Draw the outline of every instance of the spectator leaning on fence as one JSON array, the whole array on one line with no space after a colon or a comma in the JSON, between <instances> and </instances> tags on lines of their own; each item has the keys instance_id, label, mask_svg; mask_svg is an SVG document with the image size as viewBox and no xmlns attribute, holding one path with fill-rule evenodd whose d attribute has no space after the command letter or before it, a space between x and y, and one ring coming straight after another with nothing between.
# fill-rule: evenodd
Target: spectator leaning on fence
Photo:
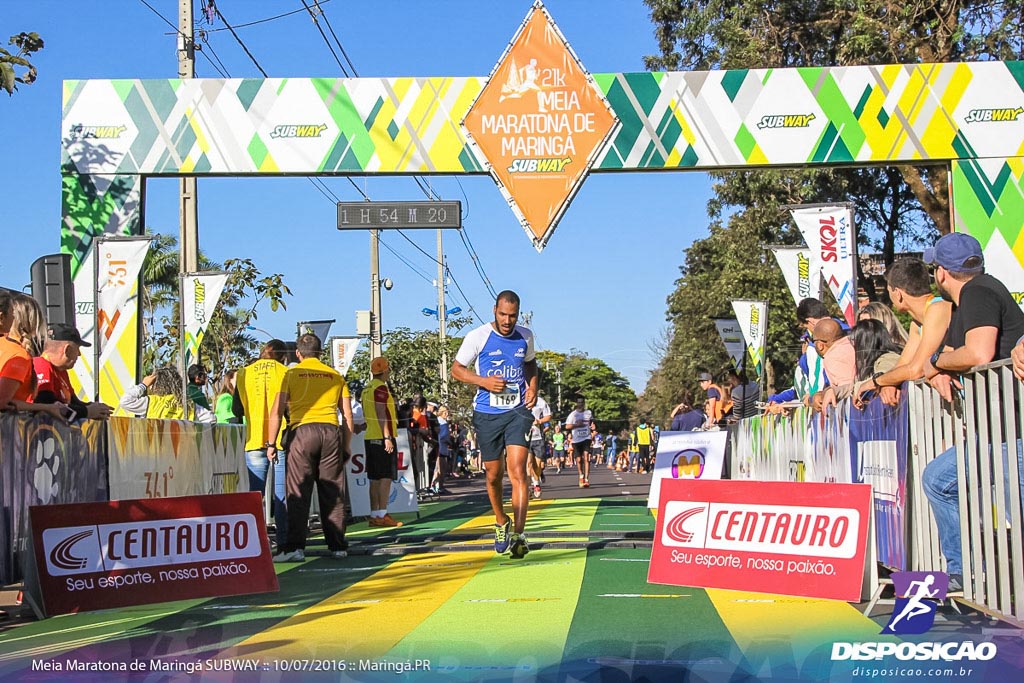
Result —
<instances>
[{"instance_id":1,"label":"spectator leaning on fence","mask_svg":"<svg viewBox=\"0 0 1024 683\"><path fill-rule=\"evenodd\" d=\"M213 424L217 421L214 412L183 398L184 389L181 377L176 368L166 367L157 370L143 379L142 383L129 388L120 400L120 407L136 416L151 419L185 419L201 423Z\"/></svg>"},{"instance_id":2,"label":"spectator leaning on fence","mask_svg":"<svg viewBox=\"0 0 1024 683\"><path fill-rule=\"evenodd\" d=\"M899 400L899 386L906 382L923 378L928 360L940 346L947 332L952 311L952 303L932 294L931 285L932 278L927 264L916 258L903 258L890 265L886 274L888 293L895 309L910 316L912 321L907 342L902 351L899 363L889 371L874 375L871 381L862 387L862 392L877 389L882 400L889 405L896 405Z\"/></svg>"},{"instance_id":3,"label":"spectator leaning on fence","mask_svg":"<svg viewBox=\"0 0 1024 683\"><path fill-rule=\"evenodd\" d=\"M103 420L109 418L113 408L101 402L86 403L77 397L72 387L68 372L76 363L80 355L80 348L92 346L82 339L77 329L71 325L56 324L50 326L42 355L33 359L33 365L37 380L37 392L33 402L37 404L62 403L70 407L69 417L73 420L82 418Z\"/></svg>"},{"instance_id":4,"label":"spectator leaning on fence","mask_svg":"<svg viewBox=\"0 0 1024 683\"><path fill-rule=\"evenodd\" d=\"M44 412L57 419L63 419L67 405L60 403L41 404L31 403L37 391L37 379L33 366L33 359L42 352L45 336L42 311L34 298L18 293L9 295L5 292L0 294L0 343L0 410L13 409L24 412Z\"/></svg>"},{"instance_id":5,"label":"spectator leaning on fence","mask_svg":"<svg viewBox=\"0 0 1024 683\"><path fill-rule=\"evenodd\" d=\"M814 327L812 341L823 360L826 377L830 386L839 386L853 383L856 377L856 354L852 343L841 326L836 320L829 318L819 321ZM815 410L820 410L823 403L831 394L830 388L825 388L812 396L811 403Z\"/></svg>"},{"instance_id":6,"label":"spectator leaning on fence","mask_svg":"<svg viewBox=\"0 0 1024 683\"><path fill-rule=\"evenodd\" d=\"M951 400L953 386L959 387L959 380L953 376L979 365L1009 358L1017 341L1024 337L1024 314L1002 282L984 273L984 260L980 244L975 238L964 233L950 233L939 239L933 248L925 250L924 261L935 265L935 282L940 294L955 305L944 346L932 355L924 371L930 383L946 400ZM951 587L962 584L962 564L956 450L949 448L926 466L922 478L922 486L931 506L937 525L942 552L946 558ZM1020 441L1016 445L1020 473L1024 474Z\"/></svg>"}]
</instances>

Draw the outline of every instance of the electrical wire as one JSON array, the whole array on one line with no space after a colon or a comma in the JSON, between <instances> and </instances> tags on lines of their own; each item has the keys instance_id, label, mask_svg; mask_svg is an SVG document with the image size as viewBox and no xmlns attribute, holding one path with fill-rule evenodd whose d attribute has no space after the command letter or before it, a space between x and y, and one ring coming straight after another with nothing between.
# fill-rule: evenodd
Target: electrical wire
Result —
<instances>
[{"instance_id":1,"label":"electrical wire","mask_svg":"<svg viewBox=\"0 0 1024 683\"><path fill-rule=\"evenodd\" d=\"M326 35L318 20L317 16L309 6L305 0L301 0L304 7L309 14L313 22L327 46L336 62L344 75L348 77L348 73ZM318 11L323 15L323 11L317 6Z\"/></svg>"},{"instance_id":2,"label":"electrical wire","mask_svg":"<svg viewBox=\"0 0 1024 683\"><path fill-rule=\"evenodd\" d=\"M305 9L297 9L288 12L265 18L241 24L235 25L234 29L241 29L269 22L303 12ZM228 30L227 28L222 28L218 29L211 29L211 32L214 32ZM333 0L318 0L319 3L326 4Z\"/></svg>"},{"instance_id":3,"label":"electrical wire","mask_svg":"<svg viewBox=\"0 0 1024 683\"><path fill-rule=\"evenodd\" d=\"M213 9L229 31L242 48L246 54L256 66L265 79L270 77L249 50L233 28L226 19L217 5L213 5Z\"/></svg>"},{"instance_id":4,"label":"electrical wire","mask_svg":"<svg viewBox=\"0 0 1024 683\"><path fill-rule=\"evenodd\" d=\"M157 10L145 0L140 0L138 1L146 7L169 26L173 29L175 34L182 36L186 41L191 39L186 35L173 23L165 17ZM201 48L199 52L201 56L203 56L220 75L224 76L224 73Z\"/></svg>"}]
</instances>

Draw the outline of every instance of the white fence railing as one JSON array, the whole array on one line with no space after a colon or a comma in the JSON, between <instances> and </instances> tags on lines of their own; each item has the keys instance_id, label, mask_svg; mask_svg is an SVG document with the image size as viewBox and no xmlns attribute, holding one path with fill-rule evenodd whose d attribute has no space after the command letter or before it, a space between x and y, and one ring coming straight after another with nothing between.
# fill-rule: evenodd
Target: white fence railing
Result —
<instances>
[{"instance_id":1,"label":"white fence railing","mask_svg":"<svg viewBox=\"0 0 1024 683\"><path fill-rule=\"evenodd\" d=\"M907 410L898 416L898 429L886 424L884 436L873 435L870 439L895 439L896 449L877 447L881 441L864 442L864 419L844 402L823 417L800 407L787 416L762 416L741 421L732 432L731 462L733 478L760 480L867 482L875 486L875 506L892 503L896 518L885 548L880 537L879 556L899 559L887 563L891 568L918 571L948 571L935 516L922 487L925 470L939 456L955 457L960 540L963 562L964 600L981 610L1024 624L1024 544L1022 438L1024 434L1024 384L1014 377L1008 360L975 368L961 377L963 386L951 403L941 400L937 392L923 381L905 385ZM885 469L893 462L903 481L888 482L867 476L865 472ZM868 423L891 421L895 414L877 413ZM892 552L905 545L905 551Z\"/></svg>"}]
</instances>

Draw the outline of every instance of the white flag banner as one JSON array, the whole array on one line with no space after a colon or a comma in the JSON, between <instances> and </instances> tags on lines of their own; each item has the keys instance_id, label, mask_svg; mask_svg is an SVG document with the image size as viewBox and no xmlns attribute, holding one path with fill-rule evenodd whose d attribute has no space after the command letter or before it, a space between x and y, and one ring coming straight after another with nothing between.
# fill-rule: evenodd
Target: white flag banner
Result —
<instances>
[{"instance_id":1,"label":"white flag banner","mask_svg":"<svg viewBox=\"0 0 1024 683\"><path fill-rule=\"evenodd\" d=\"M199 361L199 349L228 277L226 273L191 273L185 275L183 281L184 345L186 369Z\"/></svg>"},{"instance_id":2,"label":"white flag banner","mask_svg":"<svg viewBox=\"0 0 1024 683\"><path fill-rule=\"evenodd\" d=\"M747 351L751 361L748 370L753 370L756 376L760 376L763 368L763 361L767 327L767 303L763 301L738 300L731 302L739 323L740 329L746 342Z\"/></svg>"},{"instance_id":3,"label":"white flag banner","mask_svg":"<svg viewBox=\"0 0 1024 683\"><path fill-rule=\"evenodd\" d=\"M736 319L715 319L715 324L720 337L734 366L738 371L741 367L745 367L744 358L746 351L746 343L738 322Z\"/></svg>"},{"instance_id":4,"label":"white flag banner","mask_svg":"<svg viewBox=\"0 0 1024 683\"><path fill-rule=\"evenodd\" d=\"M323 343L328 337L329 332L334 320L328 320L326 321L310 321L299 323L298 328L298 336L305 334L313 334Z\"/></svg>"},{"instance_id":5,"label":"white flag banner","mask_svg":"<svg viewBox=\"0 0 1024 683\"><path fill-rule=\"evenodd\" d=\"M830 205L791 209L791 213L812 254L816 255L821 267L821 274L834 296L848 324L853 326L855 321L856 275L854 215L850 206Z\"/></svg>"},{"instance_id":6,"label":"white flag banner","mask_svg":"<svg viewBox=\"0 0 1024 683\"><path fill-rule=\"evenodd\" d=\"M648 508L657 508L659 504L661 483L663 479L716 480L721 478L724 465L726 442L729 432L724 430L707 432L698 431L688 432L662 432L658 440L654 471L649 492Z\"/></svg>"},{"instance_id":7,"label":"white flag banner","mask_svg":"<svg viewBox=\"0 0 1024 683\"><path fill-rule=\"evenodd\" d=\"M770 247L781 270L796 304L807 298L821 298L821 266L811 249L807 247Z\"/></svg>"},{"instance_id":8,"label":"white flag banner","mask_svg":"<svg viewBox=\"0 0 1024 683\"><path fill-rule=\"evenodd\" d=\"M137 282L152 240L149 236L130 238L99 238L94 243L97 253L95 318L96 322L96 354L100 360L99 364L101 368L116 351L116 341L123 333L123 329L128 323L129 316L121 315L126 303L132 294Z\"/></svg>"},{"instance_id":9,"label":"white flag banner","mask_svg":"<svg viewBox=\"0 0 1024 683\"><path fill-rule=\"evenodd\" d=\"M361 341L361 337L334 337L329 340L330 344L332 363L333 368L339 372L343 377L346 375Z\"/></svg>"}]
</instances>

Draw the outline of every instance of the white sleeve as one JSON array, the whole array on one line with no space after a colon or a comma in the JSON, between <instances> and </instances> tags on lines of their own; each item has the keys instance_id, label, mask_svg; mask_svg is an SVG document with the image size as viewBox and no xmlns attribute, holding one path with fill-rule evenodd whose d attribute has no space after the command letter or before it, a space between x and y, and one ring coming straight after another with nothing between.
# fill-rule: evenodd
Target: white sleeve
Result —
<instances>
[{"instance_id":1,"label":"white sleeve","mask_svg":"<svg viewBox=\"0 0 1024 683\"><path fill-rule=\"evenodd\" d=\"M549 418L553 415L549 405L544 401L542 405L542 421L547 418ZM538 400L543 401L543 398Z\"/></svg>"},{"instance_id":2,"label":"white sleeve","mask_svg":"<svg viewBox=\"0 0 1024 683\"><path fill-rule=\"evenodd\" d=\"M527 347L524 359L524 363L535 360L535 356L534 337L532 331L527 328L523 328L525 337L527 342Z\"/></svg>"},{"instance_id":3,"label":"white sleeve","mask_svg":"<svg viewBox=\"0 0 1024 683\"><path fill-rule=\"evenodd\" d=\"M119 404L121 408L137 416L145 417L148 408L149 398L147 394L148 390L145 384L140 383L127 389L121 398Z\"/></svg>"},{"instance_id":4,"label":"white sleeve","mask_svg":"<svg viewBox=\"0 0 1024 683\"><path fill-rule=\"evenodd\" d=\"M474 364L479 355L486 337L479 332L483 329L478 327L470 332L463 340L455 357L455 360L465 367L473 369Z\"/></svg>"},{"instance_id":5,"label":"white sleeve","mask_svg":"<svg viewBox=\"0 0 1024 683\"><path fill-rule=\"evenodd\" d=\"M203 424L215 424L217 420L215 413L199 405L194 405L195 411L195 422Z\"/></svg>"}]
</instances>

